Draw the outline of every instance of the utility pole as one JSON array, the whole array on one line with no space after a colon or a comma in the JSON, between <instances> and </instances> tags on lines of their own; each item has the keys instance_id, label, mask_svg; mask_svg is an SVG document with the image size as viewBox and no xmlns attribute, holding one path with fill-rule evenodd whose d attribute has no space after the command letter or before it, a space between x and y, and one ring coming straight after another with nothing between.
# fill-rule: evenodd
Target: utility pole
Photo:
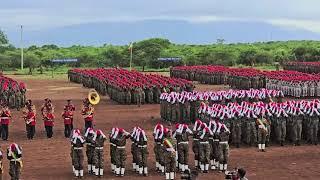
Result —
<instances>
[{"instance_id":1,"label":"utility pole","mask_svg":"<svg viewBox=\"0 0 320 180\"><path fill-rule=\"evenodd\" d=\"M20 41L21 45L21 70L25 69L24 68L24 59L23 44L23 27L21 24L21 40L20 38L21 42Z\"/></svg>"}]
</instances>

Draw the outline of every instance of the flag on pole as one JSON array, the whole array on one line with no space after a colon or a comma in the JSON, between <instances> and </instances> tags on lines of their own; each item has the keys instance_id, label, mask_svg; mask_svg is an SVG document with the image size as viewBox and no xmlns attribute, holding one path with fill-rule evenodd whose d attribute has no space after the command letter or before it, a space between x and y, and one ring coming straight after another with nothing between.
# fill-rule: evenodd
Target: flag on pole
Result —
<instances>
[{"instance_id":1,"label":"flag on pole","mask_svg":"<svg viewBox=\"0 0 320 180\"><path fill-rule=\"evenodd\" d=\"M131 42L128 49L130 51L132 51L133 47L133 43Z\"/></svg>"}]
</instances>

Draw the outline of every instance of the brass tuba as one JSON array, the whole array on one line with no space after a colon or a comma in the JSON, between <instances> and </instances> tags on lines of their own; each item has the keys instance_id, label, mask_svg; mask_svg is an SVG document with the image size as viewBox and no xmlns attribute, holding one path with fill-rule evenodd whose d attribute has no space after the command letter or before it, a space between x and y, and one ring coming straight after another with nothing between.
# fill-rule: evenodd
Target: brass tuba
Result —
<instances>
[{"instance_id":1,"label":"brass tuba","mask_svg":"<svg viewBox=\"0 0 320 180\"><path fill-rule=\"evenodd\" d=\"M98 104L100 101L100 97L98 93L95 89L91 89L88 94L88 99L91 104L94 105Z\"/></svg>"}]
</instances>

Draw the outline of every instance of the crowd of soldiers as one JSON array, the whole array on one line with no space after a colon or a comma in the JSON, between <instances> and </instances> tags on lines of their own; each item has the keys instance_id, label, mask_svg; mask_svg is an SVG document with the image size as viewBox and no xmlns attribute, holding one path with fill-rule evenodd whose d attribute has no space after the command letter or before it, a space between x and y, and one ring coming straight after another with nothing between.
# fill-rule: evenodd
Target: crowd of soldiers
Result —
<instances>
[{"instance_id":1,"label":"crowd of soldiers","mask_svg":"<svg viewBox=\"0 0 320 180\"><path fill-rule=\"evenodd\" d=\"M163 119L168 121L177 122L183 122L187 123L194 122L198 117L198 110L202 101L206 101L209 105L216 104L226 104L229 102L236 102L241 103L242 101L255 102L261 101L268 102L273 101L272 98L278 101L282 101L283 95L282 91L262 89L258 90L254 89L248 90L233 90L221 91L213 92L215 91L203 92L195 92L197 91L189 92L183 92L179 93L175 92L167 93L162 93L160 97L161 102L160 105L160 114Z\"/></svg>"},{"instance_id":2,"label":"crowd of soldiers","mask_svg":"<svg viewBox=\"0 0 320 180\"><path fill-rule=\"evenodd\" d=\"M256 89L265 88L265 78L261 71L251 68L230 68L222 66L212 66L182 66L174 67L170 69L170 76L172 77L183 78L192 81L197 81L203 84L222 85L228 85L232 88L239 89L249 89L251 88Z\"/></svg>"},{"instance_id":3,"label":"crowd of soldiers","mask_svg":"<svg viewBox=\"0 0 320 180\"><path fill-rule=\"evenodd\" d=\"M302 73L294 71L281 71L277 72L270 72L267 79L266 80L266 88L269 89L282 90L285 96L289 96L297 98L312 97L320 97L320 79L318 76L309 74ZM282 74L280 79L279 74Z\"/></svg>"},{"instance_id":4,"label":"crowd of soldiers","mask_svg":"<svg viewBox=\"0 0 320 180\"><path fill-rule=\"evenodd\" d=\"M12 109L15 108L18 110L24 106L26 99L26 89L25 84L21 82L19 83L16 81L8 77L2 76L0 76L0 104L2 105L6 104L5 105Z\"/></svg>"},{"instance_id":5,"label":"crowd of soldiers","mask_svg":"<svg viewBox=\"0 0 320 180\"><path fill-rule=\"evenodd\" d=\"M290 70L302 72L307 73L316 73L316 74L320 73L320 64L317 60L316 62L287 62L282 65L284 70Z\"/></svg>"},{"instance_id":6,"label":"crowd of soldiers","mask_svg":"<svg viewBox=\"0 0 320 180\"><path fill-rule=\"evenodd\" d=\"M151 74L149 75L134 71L130 71L122 69L116 68L106 69L84 70L75 69L68 71L68 76L70 81L78 83L82 83L84 87L96 89L99 94L104 95L108 94L111 99L121 104L138 104L139 106L142 104L147 104L160 103L160 94L165 91L166 92L177 91L175 92L186 91L192 91L193 87L192 83L188 82L187 80L175 78L171 78L159 75Z\"/></svg>"},{"instance_id":7,"label":"crowd of soldiers","mask_svg":"<svg viewBox=\"0 0 320 180\"><path fill-rule=\"evenodd\" d=\"M204 84L228 85L232 88L237 89L251 89L249 88L257 89L264 88L278 90L283 90L284 95L298 98L301 97L316 97L320 96L320 78L315 74L309 74L296 71L262 71L250 68L231 68L220 66L182 66L176 67L170 69L171 76L174 77L184 78L188 80L194 81L198 81Z\"/></svg>"},{"instance_id":8,"label":"crowd of soldiers","mask_svg":"<svg viewBox=\"0 0 320 180\"><path fill-rule=\"evenodd\" d=\"M211 120L218 120L224 123L231 131L231 136L230 141L238 147L243 143L256 146L258 144L259 149L264 149L272 140L283 146L287 140L295 145L300 145L301 141L304 140L308 143L317 145L319 137L318 136L319 126L320 104L319 100L315 99L316 100L308 101L303 100L301 101L271 102L270 103L258 102L248 103L250 102L234 103L229 103L225 105L218 104L208 105L206 103L202 102L199 109L199 116L204 122L208 122Z\"/></svg>"}]
</instances>

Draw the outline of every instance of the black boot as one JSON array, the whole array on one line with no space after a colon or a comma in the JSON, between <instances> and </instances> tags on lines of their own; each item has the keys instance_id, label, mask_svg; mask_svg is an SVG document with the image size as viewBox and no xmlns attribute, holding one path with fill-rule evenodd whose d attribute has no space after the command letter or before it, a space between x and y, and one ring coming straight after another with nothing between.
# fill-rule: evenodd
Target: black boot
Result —
<instances>
[{"instance_id":1,"label":"black boot","mask_svg":"<svg viewBox=\"0 0 320 180\"><path fill-rule=\"evenodd\" d=\"M280 141L280 145L283 146L284 146L283 141Z\"/></svg>"}]
</instances>

